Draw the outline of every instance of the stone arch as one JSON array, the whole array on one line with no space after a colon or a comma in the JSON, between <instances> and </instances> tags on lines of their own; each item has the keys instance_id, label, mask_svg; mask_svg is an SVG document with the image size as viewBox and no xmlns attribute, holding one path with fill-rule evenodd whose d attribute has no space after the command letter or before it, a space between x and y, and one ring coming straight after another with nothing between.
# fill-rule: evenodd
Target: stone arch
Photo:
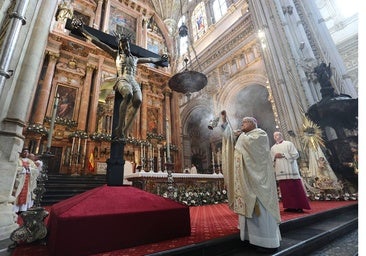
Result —
<instances>
[{"instance_id":1,"label":"stone arch","mask_svg":"<svg viewBox=\"0 0 366 256\"><path fill-rule=\"evenodd\" d=\"M273 133L276 129L275 117L271 103L269 99L269 92L267 86L267 77L261 74L243 74L235 77L226 84L223 91L218 95L217 99L218 109L227 111L231 124L234 129L239 129L241 125L241 119L245 116L254 116L258 121L258 126L263 129L268 133L271 146L274 142L272 136Z\"/></svg>"},{"instance_id":2,"label":"stone arch","mask_svg":"<svg viewBox=\"0 0 366 256\"><path fill-rule=\"evenodd\" d=\"M209 154L210 142L209 140L210 136L210 131L208 127L209 120L213 118L213 112L212 108L213 104L210 99L204 98L190 100L187 105L183 110L181 114L182 121L183 127L182 126L183 142L183 166L190 167L193 162L196 165L198 173L206 173L210 159L208 155Z\"/></svg>"}]
</instances>

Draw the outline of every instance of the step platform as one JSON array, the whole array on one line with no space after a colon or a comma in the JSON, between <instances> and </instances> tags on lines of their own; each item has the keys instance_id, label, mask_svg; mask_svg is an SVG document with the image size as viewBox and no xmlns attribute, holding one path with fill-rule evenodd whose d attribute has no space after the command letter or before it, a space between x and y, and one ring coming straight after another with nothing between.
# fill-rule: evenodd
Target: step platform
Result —
<instances>
[{"instance_id":1,"label":"step platform","mask_svg":"<svg viewBox=\"0 0 366 256\"><path fill-rule=\"evenodd\" d=\"M152 194L130 186L110 186L104 185L52 205L48 222L48 239L47 244L50 255L75 255L79 256L88 255L115 250L187 236L191 234L189 207L173 200Z\"/></svg>"}]
</instances>

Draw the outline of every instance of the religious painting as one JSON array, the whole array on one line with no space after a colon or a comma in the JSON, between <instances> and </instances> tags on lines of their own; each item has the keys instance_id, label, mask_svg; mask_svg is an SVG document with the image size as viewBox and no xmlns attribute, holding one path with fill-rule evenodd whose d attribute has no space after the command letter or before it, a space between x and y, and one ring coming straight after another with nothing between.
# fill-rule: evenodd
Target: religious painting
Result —
<instances>
[{"instance_id":1,"label":"religious painting","mask_svg":"<svg viewBox=\"0 0 366 256\"><path fill-rule=\"evenodd\" d=\"M59 101L56 114L57 117L67 119L73 119L74 110L76 97L76 89L71 87L60 85L58 85L57 92L59 96Z\"/></svg>"},{"instance_id":2,"label":"religious painting","mask_svg":"<svg viewBox=\"0 0 366 256\"><path fill-rule=\"evenodd\" d=\"M151 133L158 134L158 109L156 108L148 108L147 113L148 118L147 123L147 132Z\"/></svg>"},{"instance_id":3,"label":"religious painting","mask_svg":"<svg viewBox=\"0 0 366 256\"><path fill-rule=\"evenodd\" d=\"M109 25L109 33L113 35L113 32L127 34L131 35L131 42L134 43L136 42L136 38L137 20L136 18L126 13L114 6L111 6L110 12Z\"/></svg>"}]
</instances>

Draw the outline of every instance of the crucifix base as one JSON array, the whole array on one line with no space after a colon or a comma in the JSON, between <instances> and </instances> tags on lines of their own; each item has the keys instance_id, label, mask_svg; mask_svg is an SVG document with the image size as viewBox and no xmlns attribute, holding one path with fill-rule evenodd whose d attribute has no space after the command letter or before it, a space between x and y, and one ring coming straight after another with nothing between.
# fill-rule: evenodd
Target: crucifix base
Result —
<instances>
[{"instance_id":1,"label":"crucifix base","mask_svg":"<svg viewBox=\"0 0 366 256\"><path fill-rule=\"evenodd\" d=\"M113 141L111 144L111 156L112 157L107 160L107 185L110 186L121 186L123 185L124 173L124 169L125 159L124 161L123 156L125 141L123 140L119 140L117 141Z\"/></svg>"},{"instance_id":2,"label":"crucifix base","mask_svg":"<svg viewBox=\"0 0 366 256\"><path fill-rule=\"evenodd\" d=\"M125 164L124 155L124 147L126 143L125 138L115 138L115 130L119 121L119 107L123 99L120 93L116 92L115 94L114 105L113 116L112 139L110 153L110 157L107 161L107 186L122 186L124 177L124 162Z\"/></svg>"}]
</instances>

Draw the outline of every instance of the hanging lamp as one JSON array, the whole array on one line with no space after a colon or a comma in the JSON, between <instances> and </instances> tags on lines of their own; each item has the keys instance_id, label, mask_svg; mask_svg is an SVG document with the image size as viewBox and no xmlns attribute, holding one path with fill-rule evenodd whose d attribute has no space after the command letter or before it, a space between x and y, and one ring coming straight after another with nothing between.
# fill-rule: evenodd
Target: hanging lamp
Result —
<instances>
[{"instance_id":1,"label":"hanging lamp","mask_svg":"<svg viewBox=\"0 0 366 256\"><path fill-rule=\"evenodd\" d=\"M174 91L185 94L199 91L207 85L207 77L203 74L199 72L191 70L188 70L187 65L188 61L188 57L184 59L186 67L184 71L180 73L175 74L169 81L168 83L170 88Z\"/></svg>"},{"instance_id":2,"label":"hanging lamp","mask_svg":"<svg viewBox=\"0 0 366 256\"><path fill-rule=\"evenodd\" d=\"M176 74L169 80L168 84L170 88L174 91L188 95L191 93L199 91L207 85L207 77L203 74L199 72L191 70L188 70L188 57L184 58L185 66L185 70L182 72ZM188 36L188 28L183 21L177 32L181 38ZM195 51L191 43L192 50L193 49L198 66L200 67ZM182 3L180 0L181 13L182 15ZM188 41L190 41L189 39L188 37Z\"/></svg>"}]
</instances>

